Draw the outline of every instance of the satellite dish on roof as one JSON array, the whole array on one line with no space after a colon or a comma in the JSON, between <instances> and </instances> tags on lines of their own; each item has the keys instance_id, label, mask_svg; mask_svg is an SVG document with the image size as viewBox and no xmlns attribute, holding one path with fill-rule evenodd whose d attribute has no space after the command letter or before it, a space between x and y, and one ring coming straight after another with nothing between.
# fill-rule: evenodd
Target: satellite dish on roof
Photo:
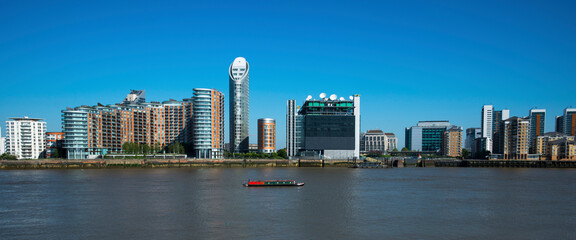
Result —
<instances>
[{"instance_id":1,"label":"satellite dish on roof","mask_svg":"<svg viewBox=\"0 0 576 240\"><path fill-rule=\"evenodd\" d=\"M326 93L321 93L320 95L320 99L321 97L322 99L326 97Z\"/></svg>"},{"instance_id":2,"label":"satellite dish on roof","mask_svg":"<svg viewBox=\"0 0 576 240\"><path fill-rule=\"evenodd\" d=\"M344 101L346 99L344 97L340 97L339 99L340 101Z\"/></svg>"},{"instance_id":3,"label":"satellite dish on roof","mask_svg":"<svg viewBox=\"0 0 576 240\"><path fill-rule=\"evenodd\" d=\"M337 95L336 94L332 94L331 96L330 94L330 100L334 101L335 100L337 99Z\"/></svg>"},{"instance_id":4,"label":"satellite dish on roof","mask_svg":"<svg viewBox=\"0 0 576 240\"><path fill-rule=\"evenodd\" d=\"M311 100L312 99L312 95L308 95L306 99L307 100Z\"/></svg>"},{"instance_id":5,"label":"satellite dish on roof","mask_svg":"<svg viewBox=\"0 0 576 240\"><path fill-rule=\"evenodd\" d=\"M352 100L353 100L353 96L349 96L349 99Z\"/></svg>"}]
</instances>

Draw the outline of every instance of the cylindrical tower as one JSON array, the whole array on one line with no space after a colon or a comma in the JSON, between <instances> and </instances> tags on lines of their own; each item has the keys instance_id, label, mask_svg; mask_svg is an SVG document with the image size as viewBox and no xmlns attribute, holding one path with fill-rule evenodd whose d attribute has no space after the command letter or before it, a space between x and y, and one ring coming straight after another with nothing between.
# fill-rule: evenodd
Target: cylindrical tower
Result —
<instances>
[{"instance_id":1,"label":"cylindrical tower","mask_svg":"<svg viewBox=\"0 0 576 240\"><path fill-rule=\"evenodd\" d=\"M264 153L271 153L275 152L275 120L271 118L262 118L258 120L258 151Z\"/></svg>"}]
</instances>

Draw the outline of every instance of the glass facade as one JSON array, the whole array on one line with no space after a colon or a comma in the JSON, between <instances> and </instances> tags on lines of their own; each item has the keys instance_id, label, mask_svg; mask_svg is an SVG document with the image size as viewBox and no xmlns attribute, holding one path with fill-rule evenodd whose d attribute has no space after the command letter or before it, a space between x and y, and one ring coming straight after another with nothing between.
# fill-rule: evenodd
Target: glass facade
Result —
<instances>
[{"instance_id":1,"label":"glass facade","mask_svg":"<svg viewBox=\"0 0 576 240\"><path fill-rule=\"evenodd\" d=\"M230 112L230 152L247 152L249 148L249 63L243 58L238 56L231 65L229 70Z\"/></svg>"}]
</instances>

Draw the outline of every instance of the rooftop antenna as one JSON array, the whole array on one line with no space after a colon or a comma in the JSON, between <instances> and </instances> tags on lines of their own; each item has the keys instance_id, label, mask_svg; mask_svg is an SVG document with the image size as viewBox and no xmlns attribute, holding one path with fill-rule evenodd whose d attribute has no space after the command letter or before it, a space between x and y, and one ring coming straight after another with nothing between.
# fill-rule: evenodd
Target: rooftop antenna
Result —
<instances>
[{"instance_id":1,"label":"rooftop antenna","mask_svg":"<svg viewBox=\"0 0 576 240\"><path fill-rule=\"evenodd\" d=\"M321 99L324 99L326 97L326 93L321 93L320 96Z\"/></svg>"},{"instance_id":2,"label":"rooftop antenna","mask_svg":"<svg viewBox=\"0 0 576 240\"><path fill-rule=\"evenodd\" d=\"M334 101L335 100L337 99L337 95L336 94L332 94L331 96L330 94L330 100Z\"/></svg>"}]
</instances>

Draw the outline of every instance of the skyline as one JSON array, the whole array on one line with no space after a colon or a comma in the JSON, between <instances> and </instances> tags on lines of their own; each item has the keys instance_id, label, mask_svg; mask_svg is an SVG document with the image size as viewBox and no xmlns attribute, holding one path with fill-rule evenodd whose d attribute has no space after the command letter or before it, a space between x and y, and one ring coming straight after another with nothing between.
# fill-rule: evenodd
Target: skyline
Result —
<instances>
[{"instance_id":1,"label":"skyline","mask_svg":"<svg viewBox=\"0 0 576 240\"><path fill-rule=\"evenodd\" d=\"M299 106L309 94L316 98L321 92L343 96L358 94L362 97L362 133L373 128L396 134L399 148L404 146L404 128L415 125L418 121L447 120L463 128L480 127L482 105L493 105L495 110L510 109L510 116L527 116L530 108L546 108L546 132L554 131L554 116L561 115L564 108L576 105L574 94L576 87L576 28L570 24L576 21L574 2L558 4L525 2L520 5L495 1L477 3L412 1L400 3L305 2L283 3L256 2L219 4L207 3L199 4L175 1L159 4L135 2L127 3L100 2L95 4L66 1L47 3L0 2L0 77L2 84L0 119L3 123L11 117L44 118L49 131L61 131L61 110L82 105L111 104L121 102L130 89L142 89L147 91L147 101L181 100L193 96L193 88L214 88L228 93L228 70L231 61L237 57L244 57L251 63L250 110L251 114L250 129L251 143L255 143L258 118L275 118L277 123L277 150L285 146L286 113L285 108L287 99L294 99ZM227 124L230 109L225 109Z\"/></svg>"}]
</instances>

